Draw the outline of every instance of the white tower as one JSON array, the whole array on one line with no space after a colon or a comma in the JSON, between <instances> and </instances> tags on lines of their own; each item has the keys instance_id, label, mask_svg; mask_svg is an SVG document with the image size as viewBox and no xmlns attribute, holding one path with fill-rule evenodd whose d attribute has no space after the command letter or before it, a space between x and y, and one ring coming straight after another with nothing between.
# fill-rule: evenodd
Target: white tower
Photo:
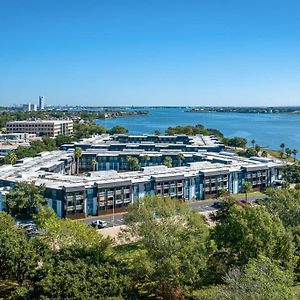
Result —
<instances>
[{"instance_id":1,"label":"white tower","mask_svg":"<svg viewBox=\"0 0 300 300\"><path fill-rule=\"evenodd\" d=\"M43 110L44 108L45 103L44 96L39 96L39 110Z\"/></svg>"}]
</instances>

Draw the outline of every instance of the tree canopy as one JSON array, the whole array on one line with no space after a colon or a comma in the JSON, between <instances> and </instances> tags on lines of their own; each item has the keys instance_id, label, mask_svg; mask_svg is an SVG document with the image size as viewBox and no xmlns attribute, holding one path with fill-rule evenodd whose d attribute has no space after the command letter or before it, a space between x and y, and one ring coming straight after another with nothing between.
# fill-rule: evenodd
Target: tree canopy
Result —
<instances>
[{"instance_id":1,"label":"tree canopy","mask_svg":"<svg viewBox=\"0 0 300 300\"><path fill-rule=\"evenodd\" d=\"M5 205L8 211L12 216L23 219L30 218L35 214L39 206L47 204L45 198L44 200L43 194L45 189L44 186L37 186L33 183L21 182L15 184L9 192L6 197Z\"/></svg>"}]
</instances>

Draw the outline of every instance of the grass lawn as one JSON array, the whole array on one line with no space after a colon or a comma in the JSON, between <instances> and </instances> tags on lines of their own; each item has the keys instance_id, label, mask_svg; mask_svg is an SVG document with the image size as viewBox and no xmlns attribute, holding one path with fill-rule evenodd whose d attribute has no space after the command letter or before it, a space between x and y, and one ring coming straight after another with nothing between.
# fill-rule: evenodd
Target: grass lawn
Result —
<instances>
[{"instance_id":1,"label":"grass lawn","mask_svg":"<svg viewBox=\"0 0 300 300\"><path fill-rule=\"evenodd\" d=\"M264 197L265 195L264 193L260 192L251 192L246 195L249 197ZM232 194L231 197L234 199L245 198L245 193L240 193L236 194Z\"/></svg>"}]
</instances>

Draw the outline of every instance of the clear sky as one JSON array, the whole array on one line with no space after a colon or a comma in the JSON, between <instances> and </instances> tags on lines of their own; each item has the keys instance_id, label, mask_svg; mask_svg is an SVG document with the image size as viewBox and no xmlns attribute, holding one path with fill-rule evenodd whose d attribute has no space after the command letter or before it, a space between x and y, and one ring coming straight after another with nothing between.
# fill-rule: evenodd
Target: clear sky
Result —
<instances>
[{"instance_id":1,"label":"clear sky","mask_svg":"<svg viewBox=\"0 0 300 300\"><path fill-rule=\"evenodd\" d=\"M72 105L258 105L300 105L300 1L276 0L101 0L0 0L0 105L16 104L37 101L39 95L45 95L47 105L67 104Z\"/></svg>"}]
</instances>

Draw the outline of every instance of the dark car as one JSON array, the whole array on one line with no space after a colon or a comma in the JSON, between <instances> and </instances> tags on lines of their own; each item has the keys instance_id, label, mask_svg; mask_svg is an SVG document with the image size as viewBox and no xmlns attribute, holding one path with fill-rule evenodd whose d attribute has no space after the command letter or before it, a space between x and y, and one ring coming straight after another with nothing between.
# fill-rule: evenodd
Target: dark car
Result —
<instances>
[{"instance_id":1,"label":"dark car","mask_svg":"<svg viewBox=\"0 0 300 300\"><path fill-rule=\"evenodd\" d=\"M213 208L217 209L221 208L222 205L220 204L222 203L217 201L213 203L212 206Z\"/></svg>"},{"instance_id":2,"label":"dark car","mask_svg":"<svg viewBox=\"0 0 300 300\"><path fill-rule=\"evenodd\" d=\"M237 203L241 204L239 205L253 206L254 204L254 203L244 200L238 200Z\"/></svg>"}]
</instances>

